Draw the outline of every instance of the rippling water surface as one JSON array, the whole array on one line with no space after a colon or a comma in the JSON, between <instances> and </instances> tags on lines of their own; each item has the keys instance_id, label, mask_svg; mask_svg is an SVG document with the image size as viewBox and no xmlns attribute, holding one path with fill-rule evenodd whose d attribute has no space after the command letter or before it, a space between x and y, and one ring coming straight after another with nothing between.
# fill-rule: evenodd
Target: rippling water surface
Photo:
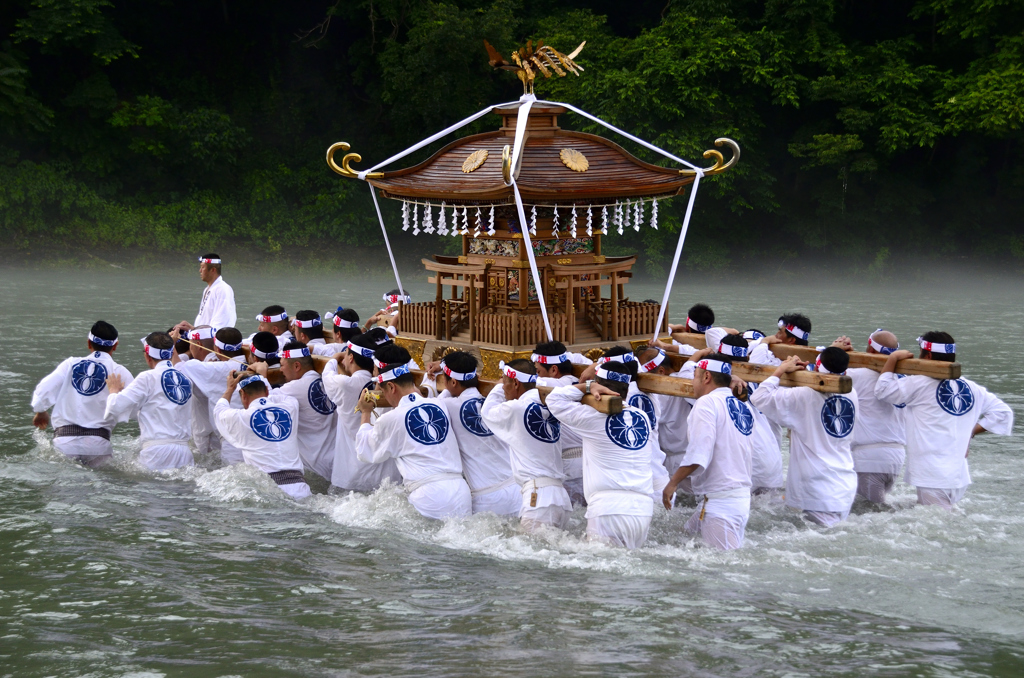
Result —
<instances>
[{"instance_id":1,"label":"rippling water surface","mask_svg":"<svg viewBox=\"0 0 1024 678\"><path fill-rule=\"evenodd\" d=\"M124 341L115 357L135 373L144 368L136 338L195 314L202 285L193 274L0 270L4 356L0 372L0 676L457 675L657 674L715 676L1024 676L1024 514L1020 438L977 438L970 455L974 482L960 508L951 514L915 506L913 489L899 484L889 510L857 506L850 520L829 531L806 525L783 506L760 497L754 503L744 550L716 554L681 536L688 510L656 513L648 545L633 554L585 542L582 510L567 533L524 537L511 522L484 515L447 523L424 520L409 506L400 488L385 488L370 496L316 497L306 506L288 502L267 477L251 468L193 469L157 475L135 464L137 426L121 426L115 431L116 468L92 472L69 463L31 426L30 395L35 383L66 356L85 354L85 332L98 317L116 324ZM721 324L770 330L781 311L795 309L809 313L819 342L847 332L860 344L878 325L894 330L906 345L924 329L948 329L957 338L965 374L992 389L1022 415L1024 392L1018 360L1024 301L1019 284L954 291L940 285L856 285L814 280L803 286L679 283L671 303L675 321L696 300L713 304ZM253 316L269 303L324 311L340 303L372 313L389 281L321 276L232 275L242 330L255 330ZM631 298L661 297L654 284L636 283ZM432 296L427 284L413 281L414 298Z\"/></svg>"}]
</instances>

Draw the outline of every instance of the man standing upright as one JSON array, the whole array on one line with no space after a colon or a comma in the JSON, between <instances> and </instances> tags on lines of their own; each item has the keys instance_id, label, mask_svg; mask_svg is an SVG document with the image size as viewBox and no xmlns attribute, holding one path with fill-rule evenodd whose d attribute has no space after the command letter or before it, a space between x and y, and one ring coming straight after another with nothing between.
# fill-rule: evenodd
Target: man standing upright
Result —
<instances>
[{"instance_id":1,"label":"man standing upright","mask_svg":"<svg viewBox=\"0 0 1024 678\"><path fill-rule=\"evenodd\" d=\"M183 321L176 326L177 329L189 330L196 326L207 325L215 328L234 327L237 319L233 289L221 277L222 260L217 253L209 253L199 258L200 265L199 270L200 278L208 285L203 294L199 310L194 323Z\"/></svg>"}]
</instances>

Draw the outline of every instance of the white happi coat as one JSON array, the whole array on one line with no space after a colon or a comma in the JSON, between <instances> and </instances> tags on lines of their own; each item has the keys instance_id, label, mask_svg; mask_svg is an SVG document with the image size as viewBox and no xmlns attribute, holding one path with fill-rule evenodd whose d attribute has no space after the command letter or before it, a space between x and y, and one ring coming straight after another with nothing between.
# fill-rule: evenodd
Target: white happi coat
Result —
<instances>
[{"instance_id":1,"label":"white happi coat","mask_svg":"<svg viewBox=\"0 0 1024 678\"><path fill-rule=\"evenodd\" d=\"M880 473L896 475L904 465L906 438L905 407L904 403L894 404L880 400L875 394L875 389L880 373L867 368L852 368L847 371L859 396L858 403L858 424L853 433L851 444L855 470L860 473Z\"/></svg>"},{"instance_id":2,"label":"white happi coat","mask_svg":"<svg viewBox=\"0 0 1024 678\"><path fill-rule=\"evenodd\" d=\"M769 344L762 342L764 341L759 339L752 342L748 342L748 361L751 363L775 366L780 365L782 361L772 352Z\"/></svg>"},{"instance_id":3,"label":"white happi coat","mask_svg":"<svg viewBox=\"0 0 1024 678\"><path fill-rule=\"evenodd\" d=\"M917 374L900 379L893 373L880 374L875 387L875 394L879 400L892 404L906 403L906 482L918 488L955 489L967 487L971 482L966 455L974 426L979 424L990 432L1001 435L1010 435L1013 423L1013 412L1007 405L980 385L968 379L940 380Z\"/></svg>"},{"instance_id":4,"label":"white happi coat","mask_svg":"<svg viewBox=\"0 0 1024 678\"><path fill-rule=\"evenodd\" d=\"M189 378L194 388L192 393L202 395L208 409L207 418L213 428L218 431L214 414L216 403L226 389L228 373L237 370L244 370L246 366L244 357L238 356L226 361L219 360L211 362L192 360L177 364L176 368ZM227 465L244 462L241 450L228 440L221 438L221 461ZM230 403L231 407L241 411L242 407L239 391L233 393ZM203 451L200 441L196 441L199 449ZM210 442L205 442L208 450Z\"/></svg>"},{"instance_id":5,"label":"white happi coat","mask_svg":"<svg viewBox=\"0 0 1024 678\"><path fill-rule=\"evenodd\" d=\"M682 461L681 466L698 465L699 469L690 475L694 494L699 497L705 495L710 499L727 494L745 495L748 499L752 482L752 468L755 422L753 409L734 396L728 387L720 387L697 400L688 419L688 449Z\"/></svg>"},{"instance_id":6,"label":"white happi coat","mask_svg":"<svg viewBox=\"0 0 1024 678\"><path fill-rule=\"evenodd\" d=\"M322 379L316 371L311 369L300 378L283 384L276 392L295 398L299 405L298 428L298 440L299 452L305 468L310 470L326 479L331 479L334 461L337 435L337 408L334 402L327 396Z\"/></svg>"},{"instance_id":7,"label":"white happi coat","mask_svg":"<svg viewBox=\"0 0 1024 678\"><path fill-rule=\"evenodd\" d=\"M785 469L781 454L781 427L771 420L749 401L749 395L761 385L756 382L747 382L748 401L747 405L754 418L752 469L752 486L754 490L783 488L785 482Z\"/></svg>"},{"instance_id":8,"label":"white happi coat","mask_svg":"<svg viewBox=\"0 0 1024 678\"><path fill-rule=\"evenodd\" d=\"M778 377L770 377L750 395L750 402L768 417L791 430L790 457L785 499L788 506L804 510L845 513L851 508L857 488L857 481L850 446L857 415L857 393L855 389L847 394L822 394L808 387L781 387Z\"/></svg>"},{"instance_id":9,"label":"white happi coat","mask_svg":"<svg viewBox=\"0 0 1024 678\"><path fill-rule=\"evenodd\" d=\"M651 466L652 452L651 425L645 413L640 409L626 406L620 414L610 416L580 402L584 395L577 387L563 386L548 394L547 402L552 414L560 421L563 428L571 428L581 436L583 444L583 468L584 490L587 501L587 518L611 515L626 515L648 517L653 516L653 490Z\"/></svg>"},{"instance_id":10,"label":"white happi coat","mask_svg":"<svg viewBox=\"0 0 1024 678\"><path fill-rule=\"evenodd\" d=\"M307 346L312 354L332 357L343 350L347 347L347 343L327 343L325 339L319 338L308 341Z\"/></svg>"},{"instance_id":11,"label":"white happi coat","mask_svg":"<svg viewBox=\"0 0 1024 678\"><path fill-rule=\"evenodd\" d=\"M115 374L120 376L125 386L130 385L134 378L128 370L114 361L107 352L95 351L82 358L69 358L60 363L50 374L42 379L34 390L31 403L34 412L43 412L52 407L51 424L55 429L67 425L76 425L86 428L104 428L110 430L121 420L106 418L106 401L109 394L105 381L108 376ZM92 456L112 454L111 442L98 436L62 437L54 437L54 446L63 453L70 456Z\"/></svg>"},{"instance_id":12,"label":"white happi coat","mask_svg":"<svg viewBox=\"0 0 1024 678\"><path fill-rule=\"evenodd\" d=\"M564 480L581 479L583 475L582 468L582 455L578 452L569 458L563 458L563 469L565 476ZM576 432L569 430L561 430L560 439L562 452L572 454L574 449L582 447L582 439ZM578 378L570 374L558 378L538 377L536 385L553 388L580 383Z\"/></svg>"},{"instance_id":13,"label":"white happi coat","mask_svg":"<svg viewBox=\"0 0 1024 678\"><path fill-rule=\"evenodd\" d=\"M666 456L661 447L658 425L660 417L660 403L647 394L641 391L636 381L630 381L627 397L627 404L644 412L650 424L650 438L651 464L653 488L653 497L660 502L663 489L670 479L666 466Z\"/></svg>"},{"instance_id":14,"label":"white happi coat","mask_svg":"<svg viewBox=\"0 0 1024 678\"><path fill-rule=\"evenodd\" d=\"M376 464L394 458L409 493L409 501L422 515L439 519L471 515L472 507L469 488L462 476L462 464L459 449L445 410L435 399L425 398L416 392L402 397L398 405L378 417L375 424L362 424L357 432L356 449L358 458L365 463Z\"/></svg>"},{"instance_id":15,"label":"white happi coat","mask_svg":"<svg viewBox=\"0 0 1024 678\"><path fill-rule=\"evenodd\" d=\"M561 424L541 402L538 389L530 389L515 400L507 401L500 383L490 391L481 409L481 413L486 426L508 445L510 452L510 463L515 481L521 489L522 502L520 516L534 509L555 507L571 512L572 504L561 482L566 480L561 452ZM537 487L536 479L549 479L550 485ZM530 506L534 488L537 494L536 506Z\"/></svg>"},{"instance_id":16,"label":"white happi coat","mask_svg":"<svg viewBox=\"0 0 1024 678\"><path fill-rule=\"evenodd\" d=\"M195 463L188 444L191 434L191 411L192 385L188 378L173 366L170 361L161 361L152 369L141 372L131 384L121 392L109 396L106 403L106 417L111 420L138 419L142 446L140 462L150 470L166 470Z\"/></svg>"},{"instance_id":17,"label":"white happi coat","mask_svg":"<svg viewBox=\"0 0 1024 678\"><path fill-rule=\"evenodd\" d=\"M397 484L403 481L394 458L377 464L367 463L357 458L355 442L360 425L361 415L356 409L360 393L372 382L372 375L367 370L358 370L350 376L340 372L337 361L332 359L326 363L321 375L326 393L337 406L337 431L335 457L333 463L331 481L333 486L346 490L369 492L376 490L386 478Z\"/></svg>"},{"instance_id":18,"label":"white happi coat","mask_svg":"<svg viewBox=\"0 0 1024 678\"><path fill-rule=\"evenodd\" d=\"M285 345L295 340L293 334L287 329L282 335L275 335L279 347L278 351L282 350ZM251 347L252 339L256 333L253 333L243 340L243 345Z\"/></svg>"},{"instance_id":19,"label":"white happi coat","mask_svg":"<svg viewBox=\"0 0 1024 678\"><path fill-rule=\"evenodd\" d=\"M193 325L197 326L206 325L216 328L234 327L237 319L233 289L224 281L223 277L218 276L215 281L204 290L198 314Z\"/></svg>"},{"instance_id":20,"label":"white happi coat","mask_svg":"<svg viewBox=\"0 0 1024 678\"><path fill-rule=\"evenodd\" d=\"M665 464L667 472L671 475L678 469L682 456L686 451L688 442L687 431L687 419L692 408L693 401L687 398L657 394L652 394L650 397L656 405L658 436L659 443L666 456ZM670 375L675 377L692 378L693 374L693 369L687 361L680 370Z\"/></svg>"},{"instance_id":21,"label":"white happi coat","mask_svg":"<svg viewBox=\"0 0 1024 678\"><path fill-rule=\"evenodd\" d=\"M509 447L489 429L484 422L481 414L484 398L476 387L466 388L457 398L445 390L439 395L438 400L445 408L454 431L461 455L463 472L471 491L474 513L491 511L499 515L517 515L521 506L521 493L512 476Z\"/></svg>"}]
</instances>

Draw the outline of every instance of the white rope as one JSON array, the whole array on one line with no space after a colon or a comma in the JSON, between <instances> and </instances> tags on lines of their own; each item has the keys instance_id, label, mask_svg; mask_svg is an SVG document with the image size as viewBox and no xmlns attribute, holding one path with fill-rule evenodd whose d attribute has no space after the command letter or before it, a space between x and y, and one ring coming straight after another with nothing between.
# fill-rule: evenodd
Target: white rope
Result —
<instances>
[{"instance_id":1,"label":"white rope","mask_svg":"<svg viewBox=\"0 0 1024 678\"><path fill-rule=\"evenodd\" d=\"M694 170L698 170L702 169L652 144L630 134L590 114L567 103L544 101L540 101L537 103L553 105L564 107L605 127L633 141L674 161L684 165Z\"/></svg>"},{"instance_id":2,"label":"white rope","mask_svg":"<svg viewBox=\"0 0 1024 678\"><path fill-rule=\"evenodd\" d=\"M399 274L391 246L389 241L374 187L368 184L382 231L399 291L402 296L406 296L404 290Z\"/></svg>"},{"instance_id":3,"label":"white rope","mask_svg":"<svg viewBox=\"0 0 1024 678\"><path fill-rule=\"evenodd\" d=\"M677 246L660 307L658 319L654 331L653 342L658 340L674 279L685 241L700 180L705 175L698 167L692 186Z\"/></svg>"},{"instance_id":4,"label":"white rope","mask_svg":"<svg viewBox=\"0 0 1024 678\"><path fill-rule=\"evenodd\" d=\"M367 170L358 172L357 177L362 180L365 180L368 173L376 171L418 150L480 118L489 113L496 107L511 105L517 102L507 102L505 103L489 106L457 123L456 123L378 164Z\"/></svg>"}]
</instances>

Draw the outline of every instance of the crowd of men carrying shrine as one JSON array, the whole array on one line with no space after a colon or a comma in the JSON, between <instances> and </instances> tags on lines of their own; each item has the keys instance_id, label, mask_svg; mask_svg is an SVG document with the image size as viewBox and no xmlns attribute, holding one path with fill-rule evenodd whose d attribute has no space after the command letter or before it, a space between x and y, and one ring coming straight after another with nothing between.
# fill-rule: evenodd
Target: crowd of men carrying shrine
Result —
<instances>
[{"instance_id":1,"label":"crowd of men carrying shrine","mask_svg":"<svg viewBox=\"0 0 1024 678\"><path fill-rule=\"evenodd\" d=\"M67 358L36 387L32 400L36 427L54 426L54 447L68 457L95 468L112 458L110 434L115 424L137 418L141 436L140 463L153 470L167 470L194 463L193 452L218 456L224 465L246 463L265 471L287 495L299 500L311 495L307 472L331 481L330 492L372 492L388 481L403 484L413 507L431 519L455 518L486 511L519 518L522 530L565 529L574 505L586 506L587 538L632 549L644 544L656 505L670 510L680 496L697 505L684 529L719 550L742 546L752 495L774 493L812 522L829 528L847 518L856 497L883 504L905 462L905 481L916 487L918 502L950 509L963 497L970 480L967 457L971 438L982 432L1010 435L1014 416L1007 405L972 380L896 374L897 363L912 356L891 332L879 329L866 338L866 352L888 357L875 368L849 368L852 340L841 336L809 363L792 356L780 361L771 348L774 344L808 346L813 325L803 314L782 315L774 334L717 327L712 309L702 303L692 307L679 331L702 334L706 348L659 341L636 350L613 346L594 362L555 341L538 344L531 358L501 363L501 382L481 382L477 358L458 350L420 368L394 339L402 294L384 294L387 305L361 326L357 312L345 307L324 315L305 309L291 318L282 306L268 306L257 317L259 331L245 340L237 328L232 288L221 277L221 257L213 253L200 258L200 276L207 284L196 321L149 334L140 342L148 369L135 376L113 360L119 334L110 323L96 321L88 335L88 356ZM852 391L832 394L804 386L784 386L788 375L805 370L852 377ZM956 345L949 333L933 331L919 337L920 360L955 362ZM636 381L646 373L691 380L693 398L643 392ZM774 375L758 384L735 377L733 367L747 362L773 366ZM780 453L786 428L789 434L788 475Z\"/></svg>"}]
</instances>

